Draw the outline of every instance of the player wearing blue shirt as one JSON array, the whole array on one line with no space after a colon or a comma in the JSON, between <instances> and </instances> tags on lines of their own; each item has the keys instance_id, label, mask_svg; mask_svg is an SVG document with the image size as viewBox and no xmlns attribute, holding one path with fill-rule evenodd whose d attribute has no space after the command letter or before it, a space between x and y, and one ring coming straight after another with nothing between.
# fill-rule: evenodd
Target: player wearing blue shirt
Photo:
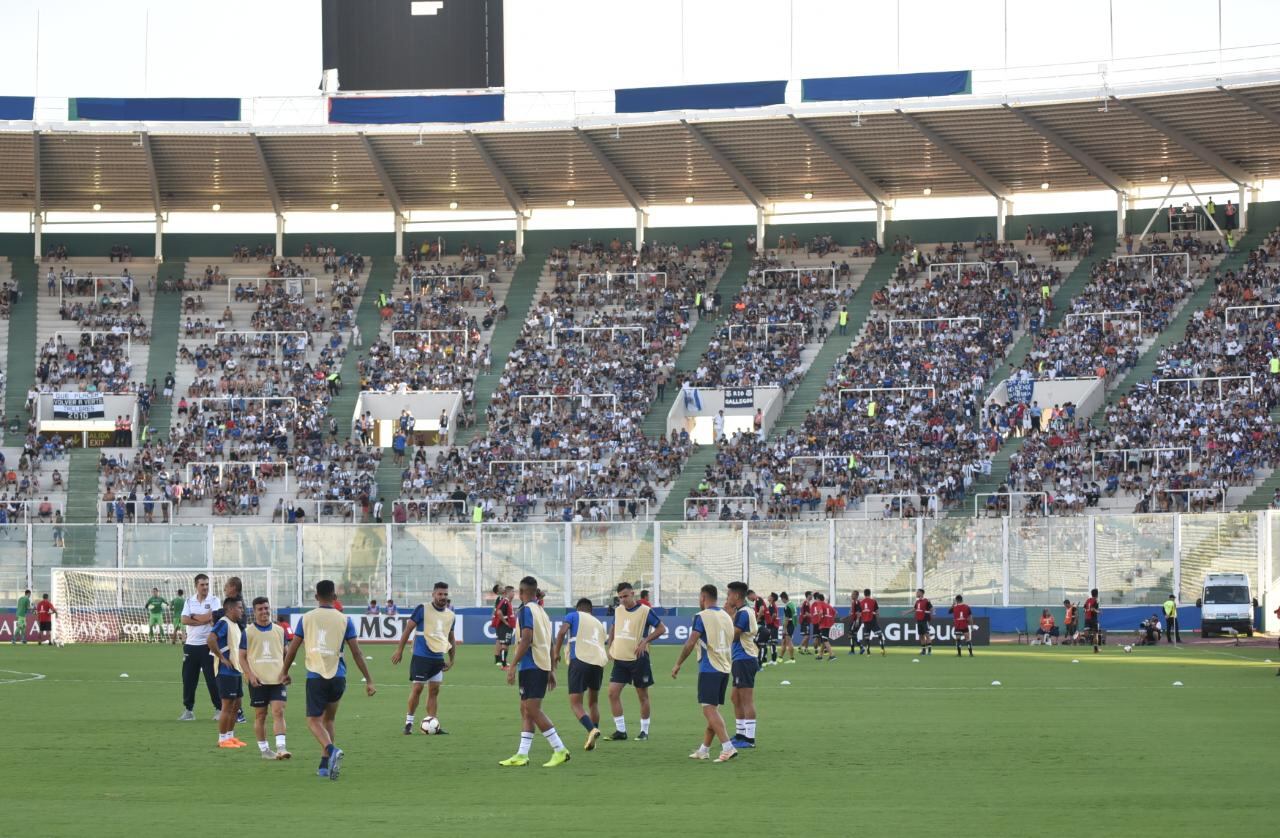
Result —
<instances>
[{"instance_id":1,"label":"player wearing blue shirt","mask_svg":"<svg viewBox=\"0 0 1280 838\"><path fill-rule=\"evenodd\" d=\"M696 760L709 760L709 748L714 738L721 742L721 752L715 762L727 762L738 754L730 739L719 708L723 705L731 669L733 626L730 616L718 606L718 590L715 585L707 584L700 589L700 605L702 609L694 618L690 634L671 673L673 679L677 678L682 665L696 647L699 651L698 701L707 724L700 747L689 757Z\"/></svg>"},{"instance_id":2,"label":"player wearing blue shirt","mask_svg":"<svg viewBox=\"0 0 1280 838\"><path fill-rule=\"evenodd\" d=\"M575 610L568 613L557 635L553 652L553 668L558 665L562 648L568 640L569 658L568 699L573 713L587 731L588 735L584 749L593 750L600 735L598 701L607 655L605 648L607 633L603 625L592 613L592 602L583 597L577 602ZM583 705L584 693L587 697L587 710Z\"/></svg>"},{"instance_id":3,"label":"player wearing blue shirt","mask_svg":"<svg viewBox=\"0 0 1280 838\"><path fill-rule=\"evenodd\" d=\"M412 735L415 714L424 684L428 685L426 716L438 718L438 694L444 675L453 665L455 650L452 640L454 636L455 614L448 608L449 588L446 582L437 582L434 587L431 602L428 606L418 605L407 622L398 646L391 658L392 665L399 665L409 636L415 637L410 669L411 688L404 730L405 735ZM438 728L437 734L448 733L442 728Z\"/></svg>"},{"instance_id":4,"label":"player wearing blue shirt","mask_svg":"<svg viewBox=\"0 0 1280 838\"><path fill-rule=\"evenodd\" d=\"M648 739L651 713L649 688L653 683L651 663L648 653L649 644L664 635L666 628L649 606L636 601L633 585L623 582L616 587L620 603L613 611L613 622L610 627L608 641L609 655L614 662L610 676L609 698L616 729L610 740L623 740L627 738L625 719L621 698L622 689L629 684L635 687L640 704L641 730L638 739Z\"/></svg>"},{"instance_id":5,"label":"player wearing blue shirt","mask_svg":"<svg viewBox=\"0 0 1280 838\"><path fill-rule=\"evenodd\" d=\"M552 655L552 637L550 620L538 602L538 587L535 577L527 576L520 581L519 596L523 605L519 613L518 626L519 640L512 664L507 673L507 684L515 685L518 673L522 730L519 750L515 755L498 763L504 767L528 766L535 728L541 731L553 750L553 756L543 767L556 767L569 761L570 755L541 706L547 690L556 684Z\"/></svg>"},{"instance_id":6,"label":"player wearing blue shirt","mask_svg":"<svg viewBox=\"0 0 1280 838\"><path fill-rule=\"evenodd\" d=\"M223 613L209 633L206 642L214 658L216 681L221 701L221 708L219 716L219 748L239 748L247 745L234 736L238 702L242 694L242 684L237 662L241 638L240 620L243 614L243 604L241 598L234 595L223 601Z\"/></svg>"},{"instance_id":7,"label":"player wearing blue shirt","mask_svg":"<svg viewBox=\"0 0 1280 838\"><path fill-rule=\"evenodd\" d=\"M754 611L747 605L748 586L742 582L731 582L728 587L726 599L726 609L731 615L734 629L732 647L732 685L731 700L735 709L736 728L734 744L738 749L755 747L756 713L754 702L754 684L759 668L758 651L755 640L757 629Z\"/></svg>"},{"instance_id":8,"label":"player wearing blue shirt","mask_svg":"<svg viewBox=\"0 0 1280 838\"><path fill-rule=\"evenodd\" d=\"M291 682L289 671L300 647L305 646L307 725L323 751L317 776L338 780L344 752L334 744L336 713L346 685L346 666L342 656L343 647L349 645L356 664L365 679L367 696L372 696L377 692L358 642L354 626L350 619L334 608L335 587L331 579L317 582L315 596L318 607L304 614L288 650L282 668L286 685Z\"/></svg>"}]
</instances>

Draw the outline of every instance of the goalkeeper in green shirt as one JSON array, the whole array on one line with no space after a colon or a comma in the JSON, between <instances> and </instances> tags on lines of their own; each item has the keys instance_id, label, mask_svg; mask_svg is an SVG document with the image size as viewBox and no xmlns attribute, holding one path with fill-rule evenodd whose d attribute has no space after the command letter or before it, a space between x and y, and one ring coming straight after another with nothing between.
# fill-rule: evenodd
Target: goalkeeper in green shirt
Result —
<instances>
[{"instance_id":1,"label":"goalkeeper in green shirt","mask_svg":"<svg viewBox=\"0 0 1280 838\"><path fill-rule=\"evenodd\" d=\"M169 602L172 624L171 644L177 644L180 633L182 631L181 616L185 603L185 599L183 590L179 589L173 599Z\"/></svg>"},{"instance_id":2,"label":"goalkeeper in green shirt","mask_svg":"<svg viewBox=\"0 0 1280 838\"><path fill-rule=\"evenodd\" d=\"M167 603L159 594L158 588L153 587L150 598L146 601L145 606L149 616L148 631L149 642L157 639L163 642L163 627L164 613Z\"/></svg>"},{"instance_id":3,"label":"goalkeeper in green shirt","mask_svg":"<svg viewBox=\"0 0 1280 838\"><path fill-rule=\"evenodd\" d=\"M29 613L31 604L30 599L31 590L25 590L23 596L19 598L17 605L14 631L11 637L11 645L15 643L20 635L24 646L27 642L27 614Z\"/></svg>"}]
</instances>

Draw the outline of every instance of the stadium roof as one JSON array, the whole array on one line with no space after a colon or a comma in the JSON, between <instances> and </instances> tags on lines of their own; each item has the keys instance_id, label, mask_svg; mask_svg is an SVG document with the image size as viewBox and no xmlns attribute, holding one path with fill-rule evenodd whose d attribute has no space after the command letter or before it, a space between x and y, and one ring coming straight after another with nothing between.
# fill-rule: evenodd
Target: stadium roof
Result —
<instances>
[{"instance_id":1,"label":"stadium roof","mask_svg":"<svg viewBox=\"0 0 1280 838\"><path fill-rule=\"evenodd\" d=\"M1200 181L1250 183L1280 175L1280 83L1233 88L1215 87L1137 97L1113 96L960 107L932 104L895 110L756 111L621 124L535 125L518 123L426 130L413 126L361 130L71 124L55 127L0 127L0 211L85 211L98 202L104 210L120 212L207 211L217 202L224 211L284 212L330 210L448 210L499 210L576 207L615 207L682 204L690 196L700 204L766 204L814 199L833 202L889 202L900 197L998 195L1039 190L1129 189L1158 185L1162 175Z\"/></svg>"}]
</instances>

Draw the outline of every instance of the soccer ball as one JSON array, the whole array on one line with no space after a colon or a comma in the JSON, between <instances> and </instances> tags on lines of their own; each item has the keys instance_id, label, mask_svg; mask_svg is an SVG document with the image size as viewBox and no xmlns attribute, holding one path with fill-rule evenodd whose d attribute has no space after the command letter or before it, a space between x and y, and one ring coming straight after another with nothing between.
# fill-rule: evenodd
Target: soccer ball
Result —
<instances>
[{"instance_id":1,"label":"soccer ball","mask_svg":"<svg viewBox=\"0 0 1280 838\"><path fill-rule=\"evenodd\" d=\"M1123 650L1126 654L1131 653L1133 648L1132 645L1124 645Z\"/></svg>"},{"instance_id":2,"label":"soccer ball","mask_svg":"<svg viewBox=\"0 0 1280 838\"><path fill-rule=\"evenodd\" d=\"M440 723L437 718L430 716L426 716L422 719L420 727L423 734L432 735L437 734L440 729Z\"/></svg>"}]
</instances>

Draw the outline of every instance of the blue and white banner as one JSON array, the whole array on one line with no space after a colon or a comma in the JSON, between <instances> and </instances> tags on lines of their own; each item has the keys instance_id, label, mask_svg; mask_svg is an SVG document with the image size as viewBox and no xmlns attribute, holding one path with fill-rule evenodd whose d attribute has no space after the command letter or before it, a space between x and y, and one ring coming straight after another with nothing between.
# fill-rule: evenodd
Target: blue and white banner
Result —
<instances>
[{"instance_id":1,"label":"blue and white banner","mask_svg":"<svg viewBox=\"0 0 1280 838\"><path fill-rule=\"evenodd\" d=\"M1034 392L1035 379L1028 377L1019 377L1006 380L1006 395L1009 404L1031 404Z\"/></svg>"}]
</instances>

